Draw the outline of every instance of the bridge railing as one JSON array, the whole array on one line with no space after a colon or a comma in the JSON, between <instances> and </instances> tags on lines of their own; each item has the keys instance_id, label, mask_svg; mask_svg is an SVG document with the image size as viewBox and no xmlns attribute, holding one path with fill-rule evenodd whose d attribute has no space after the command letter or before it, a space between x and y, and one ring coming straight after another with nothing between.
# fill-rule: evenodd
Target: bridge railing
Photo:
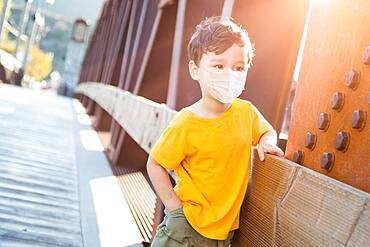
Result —
<instances>
[{"instance_id":1,"label":"bridge railing","mask_svg":"<svg viewBox=\"0 0 370 247\"><path fill-rule=\"evenodd\" d=\"M252 160L252 172L250 184L242 206L240 218L240 226L235 236L233 246L367 246L370 241L370 194L362 191L285 159L276 156L268 155L264 162L259 161L255 151ZM152 145L176 113L164 104L160 104L139 96L134 95L117 87L91 82L79 84L76 92L84 95L93 100L112 116L137 143L148 154ZM137 198L144 195L133 187L125 189L135 191ZM131 211L136 212L135 205L130 205ZM152 226L152 236L155 231L156 225ZM126 187L135 186L134 184L126 183ZM156 211L163 209L157 206ZM145 183L151 183L147 179Z\"/></svg>"}]
</instances>

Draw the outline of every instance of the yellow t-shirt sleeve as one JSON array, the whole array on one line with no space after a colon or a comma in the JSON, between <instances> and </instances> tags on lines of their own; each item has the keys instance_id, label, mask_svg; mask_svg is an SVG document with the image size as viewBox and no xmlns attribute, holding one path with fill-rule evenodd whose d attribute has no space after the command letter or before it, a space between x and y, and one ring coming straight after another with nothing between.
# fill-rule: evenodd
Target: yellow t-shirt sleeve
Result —
<instances>
[{"instance_id":1,"label":"yellow t-shirt sleeve","mask_svg":"<svg viewBox=\"0 0 370 247\"><path fill-rule=\"evenodd\" d=\"M255 146L259 143L259 141L263 134L265 134L268 130L274 131L274 129L271 125L264 117L259 111L253 104L249 104L251 105L252 113L252 145Z\"/></svg>"},{"instance_id":2,"label":"yellow t-shirt sleeve","mask_svg":"<svg viewBox=\"0 0 370 247\"><path fill-rule=\"evenodd\" d=\"M184 129L180 126L176 126L170 124L162 133L154 145L150 152L150 154L154 159L157 162L163 167L168 170L174 170L178 168L182 161L185 157L186 141L186 137Z\"/></svg>"}]
</instances>

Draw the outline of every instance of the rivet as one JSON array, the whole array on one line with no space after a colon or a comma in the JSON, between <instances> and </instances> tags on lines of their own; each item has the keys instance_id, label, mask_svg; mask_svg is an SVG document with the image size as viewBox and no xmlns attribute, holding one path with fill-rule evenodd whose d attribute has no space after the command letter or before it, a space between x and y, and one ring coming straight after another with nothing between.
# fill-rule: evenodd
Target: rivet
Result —
<instances>
[{"instance_id":1,"label":"rivet","mask_svg":"<svg viewBox=\"0 0 370 247\"><path fill-rule=\"evenodd\" d=\"M344 94L340 92L335 92L332 97L331 100L331 108L339 111L341 110L344 104Z\"/></svg>"},{"instance_id":2,"label":"rivet","mask_svg":"<svg viewBox=\"0 0 370 247\"><path fill-rule=\"evenodd\" d=\"M360 80L360 73L355 70L356 69L351 69L346 75L345 82L346 86L347 86L352 89L355 89L357 86Z\"/></svg>"},{"instance_id":3,"label":"rivet","mask_svg":"<svg viewBox=\"0 0 370 247\"><path fill-rule=\"evenodd\" d=\"M322 130L326 131L328 129L330 121L330 115L326 113L322 112L319 114L318 121L318 127L321 131Z\"/></svg>"},{"instance_id":4,"label":"rivet","mask_svg":"<svg viewBox=\"0 0 370 247\"><path fill-rule=\"evenodd\" d=\"M159 117L159 113L157 111L155 114L156 119L157 118Z\"/></svg>"},{"instance_id":5,"label":"rivet","mask_svg":"<svg viewBox=\"0 0 370 247\"><path fill-rule=\"evenodd\" d=\"M365 112L361 110L355 110L352 115L352 128L362 130L362 129L365 125L366 121L366 112Z\"/></svg>"},{"instance_id":6,"label":"rivet","mask_svg":"<svg viewBox=\"0 0 370 247\"><path fill-rule=\"evenodd\" d=\"M370 46L369 46L367 47L366 47L362 57L362 62L367 65L370 65Z\"/></svg>"},{"instance_id":7,"label":"rivet","mask_svg":"<svg viewBox=\"0 0 370 247\"><path fill-rule=\"evenodd\" d=\"M303 151L299 150L298 150L294 152L293 155L293 160L294 162L299 164L302 165L303 163L304 154Z\"/></svg>"},{"instance_id":8,"label":"rivet","mask_svg":"<svg viewBox=\"0 0 370 247\"><path fill-rule=\"evenodd\" d=\"M320 164L321 168L328 170L330 170L331 169L333 164L334 164L334 153L324 152L321 157Z\"/></svg>"},{"instance_id":9,"label":"rivet","mask_svg":"<svg viewBox=\"0 0 370 247\"><path fill-rule=\"evenodd\" d=\"M349 145L350 140L350 136L348 132L342 131L341 131L337 133L336 140L336 148L337 150L345 152L347 149Z\"/></svg>"},{"instance_id":10,"label":"rivet","mask_svg":"<svg viewBox=\"0 0 370 247\"><path fill-rule=\"evenodd\" d=\"M148 144L149 149L150 147L151 149L152 144L150 141Z\"/></svg>"},{"instance_id":11,"label":"rivet","mask_svg":"<svg viewBox=\"0 0 370 247\"><path fill-rule=\"evenodd\" d=\"M307 132L304 143L305 147L312 150L313 149L314 149L316 141L316 135L311 132Z\"/></svg>"}]
</instances>

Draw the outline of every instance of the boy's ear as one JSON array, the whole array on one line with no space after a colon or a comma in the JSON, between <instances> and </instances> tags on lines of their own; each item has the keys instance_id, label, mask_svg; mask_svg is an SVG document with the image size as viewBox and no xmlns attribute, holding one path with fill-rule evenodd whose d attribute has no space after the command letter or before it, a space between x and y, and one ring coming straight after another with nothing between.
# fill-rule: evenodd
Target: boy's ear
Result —
<instances>
[{"instance_id":1,"label":"boy's ear","mask_svg":"<svg viewBox=\"0 0 370 247\"><path fill-rule=\"evenodd\" d=\"M193 60L190 60L188 64L189 72L193 80L199 80L199 69L198 67Z\"/></svg>"}]
</instances>

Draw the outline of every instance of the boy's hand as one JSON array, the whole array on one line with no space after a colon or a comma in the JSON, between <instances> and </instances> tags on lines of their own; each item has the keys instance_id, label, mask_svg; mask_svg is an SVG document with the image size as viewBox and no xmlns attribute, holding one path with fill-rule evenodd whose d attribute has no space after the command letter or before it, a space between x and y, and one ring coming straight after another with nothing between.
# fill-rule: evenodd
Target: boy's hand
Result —
<instances>
[{"instance_id":1,"label":"boy's hand","mask_svg":"<svg viewBox=\"0 0 370 247\"><path fill-rule=\"evenodd\" d=\"M179 208L182 208L182 204L181 202L177 196L173 196L174 198L170 200L170 198L168 201L164 201L166 202L165 207L165 211L169 212L175 210ZM162 198L165 200L168 198Z\"/></svg>"},{"instance_id":2,"label":"boy's hand","mask_svg":"<svg viewBox=\"0 0 370 247\"><path fill-rule=\"evenodd\" d=\"M276 141L277 137L276 132L268 131L270 132L266 132L260 139L257 149L258 154L261 161L263 161L265 158L265 153L268 153L276 155L282 157L284 157L284 153L280 148L276 146Z\"/></svg>"}]
</instances>

